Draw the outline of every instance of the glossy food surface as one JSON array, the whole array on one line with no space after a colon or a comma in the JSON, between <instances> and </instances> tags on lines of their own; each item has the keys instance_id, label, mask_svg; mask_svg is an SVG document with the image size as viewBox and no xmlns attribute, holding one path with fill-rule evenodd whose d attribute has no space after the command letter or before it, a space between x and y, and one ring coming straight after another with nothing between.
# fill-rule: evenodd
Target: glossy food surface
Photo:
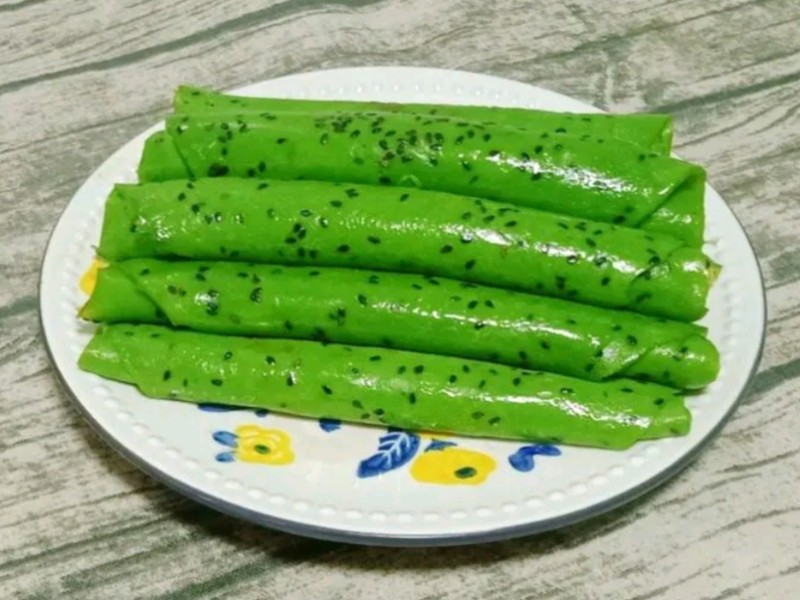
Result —
<instances>
[{"instance_id":1,"label":"glossy food surface","mask_svg":"<svg viewBox=\"0 0 800 600\"><path fill-rule=\"evenodd\" d=\"M596 381L622 375L649 380L678 388L699 388L713 381L719 369L719 355L700 327L563 301L445 279L406 274L312 267L282 267L224 262L168 262L149 259L136 259L111 265L100 271L96 288L80 316L102 322L166 323L199 331L237 335L313 339L370 346L380 346L470 358L555 372Z\"/></svg>"},{"instance_id":2,"label":"glossy food surface","mask_svg":"<svg viewBox=\"0 0 800 600\"><path fill-rule=\"evenodd\" d=\"M680 393L659 385L622 380L606 383L594 383L566 377L461 359L384 349L322 344L318 342L226 337L149 325L119 324L100 328L80 358L80 367L103 376L136 385L145 396L265 408L293 414L467 435L572 444L622 449L640 440L687 434L691 418Z\"/></svg>"},{"instance_id":3,"label":"glossy food surface","mask_svg":"<svg viewBox=\"0 0 800 600\"><path fill-rule=\"evenodd\" d=\"M602 222L621 224L676 236L697 247L702 243L704 172L700 167L612 139L585 134L574 136L565 127L527 130L448 117L430 117L401 113L359 112L309 113L272 111L263 113L174 115L167 119L167 136L161 145L173 145L182 161L163 159L168 150L152 151L149 143L141 159L140 179L156 181L182 178L231 176L286 179L312 179L414 187L475 196Z\"/></svg>"},{"instance_id":4,"label":"glossy food surface","mask_svg":"<svg viewBox=\"0 0 800 600\"><path fill-rule=\"evenodd\" d=\"M169 257L363 268L423 273L552 296L682 320L695 320L705 313L705 301L717 267L697 249L690 248L674 238L448 194L420 190L319 182L264 181L228 178L116 186L107 203L99 254L110 260Z\"/></svg>"},{"instance_id":5,"label":"glossy food surface","mask_svg":"<svg viewBox=\"0 0 800 600\"><path fill-rule=\"evenodd\" d=\"M621 140L660 154L668 155L671 149L673 129L671 116L664 114L608 114L551 112L542 110L471 105L435 104L408 104L329 100L305 100L229 95L198 87L185 85L178 87L174 97L173 105L175 112L180 114L266 112L270 111L293 112L346 112L372 111L422 114L429 118L447 116L466 120L538 130L552 131L555 135L568 131L574 136L588 135Z\"/></svg>"}]
</instances>

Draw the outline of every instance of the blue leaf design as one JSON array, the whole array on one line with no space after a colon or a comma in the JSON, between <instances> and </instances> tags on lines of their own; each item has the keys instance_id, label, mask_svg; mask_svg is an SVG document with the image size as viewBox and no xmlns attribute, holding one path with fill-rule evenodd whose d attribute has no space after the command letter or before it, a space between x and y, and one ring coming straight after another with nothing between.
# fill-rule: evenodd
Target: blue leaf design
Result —
<instances>
[{"instance_id":1,"label":"blue leaf design","mask_svg":"<svg viewBox=\"0 0 800 600\"><path fill-rule=\"evenodd\" d=\"M219 404L207 403L202 403L197 405L198 409L204 412L215 413L222 413L246 410L252 410L250 409ZM254 414L259 417L266 417L270 412L266 409L254 409Z\"/></svg>"},{"instance_id":2,"label":"blue leaf design","mask_svg":"<svg viewBox=\"0 0 800 600\"><path fill-rule=\"evenodd\" d=\"M221 444L235 449L238 445L238 438L234 433L227 431L221 430L213 432L212 436L215 441Z\"/></svg>"},{"instance_id":3,"label":"blue leaf design","mask_svg":"<svg viewBox=\"0 0 800 600\"><path fill-rule=\"evenodd\" d=\"M319 421L319 426L323 431L328 432L332 432L337 430L341 428L341 421L337 419L321 418Z\"/></svg>"},{"instance_id":4,"label":"blue leaf design","mask_svg":"<svg viewBox=\"0 0 800 600\"><path fill-rule=\"evenodd\" d=\"M219 462L224 463L235 462L235 457L232 452L221 452L214 457Z\"/></svg>"},{"instance_id":5,"label":"blue leaf design","mask_svg":"<svg viewBox=\"0 0 800 600\"><path fill-rule=\"evenodd\" d=\"M554 457L562 454L560 449L550 444L534 444L521 447L507 458L509 463L515 470L522 472L531 472L535 467L535 463L534 456L549 456Z\"/></svg>"},{"instance_id":6,"label":"blue leaf design","mask_svg":"<svg viewBox=\"0 0 800 600\"><path fill-rule=\"evenodd\" d=\"M420 439L418 435L412 432L390 429L388 433L380 437L378 450L375 454L364 460L359 464L357 472L358 477L363 478L375 476L398 468L409 462L416 454L420 445Z\"/></svg>"},{"instance_id":7,"label":"blue leaf design","mask_svg":"<svg viewBox=\"0 0 800 600\"><path fill-rule=\"evenodd\" d=\"M430 443L425 450L425 452L431 451L442 450L448 447L456 446L457 444L453 442L436 439L433 439Z\"/></svg>"}]
</instances>

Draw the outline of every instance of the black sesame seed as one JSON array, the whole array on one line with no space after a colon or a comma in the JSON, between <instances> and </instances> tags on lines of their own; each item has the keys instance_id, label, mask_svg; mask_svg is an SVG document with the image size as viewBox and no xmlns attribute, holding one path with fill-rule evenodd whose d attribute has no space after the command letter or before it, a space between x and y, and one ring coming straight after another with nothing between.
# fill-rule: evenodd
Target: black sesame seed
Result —
<instances>
[{"instance_id":1,"label":"black sesame seed","mask_svg":"<svg viewBox=\"0 0 800 600\"><path fill-rule=\"evenodd\" d=\"M169 370L165 370L163 374L163 380L166 381L170 379L171 377L171 371Z\"/></svg>"},{"instance_id":2,"label":"black sesame seed","mask_svg":"<svg viewBox=\"0 0 800 600\"><path fill-rule=\"evenodd\" d=\"M323 392L327 395L331 395L333 393L331 388L326 385L322 385L321 388Z\"/></svg>"},{"instance_id":3,"label":"black sesame seed","mask_svg":"<svg viewBox=\"0 0 800 600\"><path fill-rule=\"evenodd\" d=\"M411 404L415 404L417 400L416 395L414 392L410 392L408 397L410 405Z\"/></svg>"},{"instance_id":4,"label":"black sesame seed","mask_svg":"<svg viewBox=\"0 0 800 600\"><path fill-rule=\"evenodd\" d=\"M341 245L337 247L337 252L344 253L346 253L350 251L350 246L346 244Z\"/></svg>"},{"instance_id":5,"label":"black sesame seed","mask_svg":"<svg viewBox=\"0 0 800 600\"><path fill-rule=\"evenodd\" d=\"M211 380L212 385L217 386L217 387L222 386L223 382L221 379L215 379Z\"/></svg>"},{"instance_id":6,"label":"black sesame seed","mask_svg":"<svg viewBox=\"0 0 800 600\"><path fill-rule=\"evenodd\" d=\"M208 177L218 177L225 176L229 172L229 168L225 165L214 163L209 166L208 172Z\"/></svg>"},{"instance_id":7,"label":"black sesame seed","mask_svg":"<svg viewBox=\"0 0 800 600\"><path fill-rule=\"evenodd\" d=\"M473 259L468 261L464 264L464 268L467 270L472 270L476 264L476 260Z\"/></svg>"},{"instance_id":8,"label":"black sesame seed","mask_svg":"<svg viewBox=\"0 0 800 600\"><path fill-rule=\"evenodd\" d=\"M424 366L422 365L416 365L413 370L415 374L420 374L424 372Z\"/></svg>"}]
</instances>

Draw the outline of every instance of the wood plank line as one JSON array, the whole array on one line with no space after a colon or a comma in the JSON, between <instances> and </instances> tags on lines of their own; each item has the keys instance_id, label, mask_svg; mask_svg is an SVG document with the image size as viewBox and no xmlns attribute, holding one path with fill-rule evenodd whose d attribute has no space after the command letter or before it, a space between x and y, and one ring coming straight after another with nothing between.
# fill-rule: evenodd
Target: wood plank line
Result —
<instances>
[{"instance_id":1,"label":"wood plank line","mask_svg":"<svg viewBox=\"0 0 800 600\"><path fill-rule=\"evenodd\" d=\"M253 28L265 21L275 21L289 16L308 7L318 5L317 0L288 0L221 22L203 30L159 44L133 51L122 55L95 61L10 82L0 85L0 96L36 84L91 72L105 71L133 64L159 55L236 32ZM360 7L372 5L382 0L327 0L326 5L333 6Z\"/></svg>"},{"instance_id":2,"label":"wood plank line","mask_svg":"<svg viewBox=\"0 0 800 600\"><path fill-rule=\"evenodd\" d=\"M15 3L8 3L0 4L0 13L9 12L19 11L36 5L43 4L50 0L22 0Z\"/></svg>"}]
</instances>

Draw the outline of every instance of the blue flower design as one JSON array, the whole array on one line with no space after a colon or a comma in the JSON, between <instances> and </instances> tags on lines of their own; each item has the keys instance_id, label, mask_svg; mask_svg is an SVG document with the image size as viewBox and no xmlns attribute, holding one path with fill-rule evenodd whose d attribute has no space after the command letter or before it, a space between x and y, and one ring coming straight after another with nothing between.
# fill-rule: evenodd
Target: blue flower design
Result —
<instances>
[{"instance_id":1,"label":"blue flower design","mask_svg":"<svg viewBox=\"0 0 800 600\"><path fill-rule=\"evenodd\" d=\"M357 476L361 478L376 476L398 468L408 463L418 452L420 445L420 437L415 433L390 428L387 433L379 438L379 443L377 452L360 463L357 470Z\"/></svg>"},{"instance_id":2,"label":"blue flower design","mask_svg":"<svg viewBox=\"0 0 800 600\"><path fill-rule=\"evenodd\" d=\"M319 421L319 426L323 431L328 432L332 432L341 429L341 421L337 419L321 418Z\"/></svg>"},{"instance_id":3,"label":"blue flower design","mask_svg":"<svg viewBox=\"0 0 800 600\"><path fill-rule=\"evenodd\" d=\"M221 452L216 455L215 458L218 462L225 463L235 462L235 455L229 451Z\"/></svg>"},{"instance_id":4,"label":"blue flower design","mask_svg":"<svg viewBox=\"0 0 800 600\"><path fill-rule=\"evenodd\" d=\"M215 441L225 446L232 448L236 448L238 445L238 436L232 432L223 430L220 430L213 432L212 437Z\"/></svg>"},{"instance_id":5,"label":"blue flower design","mask_svg":"<svg viewBox=\"0 0 800 600\"><path fill-rule=\"evenodd\" d=\"M535 467L534 456L548 456L553 457L560 456L562 453L560 449L550 444L533 444L520 447L517 451L508 457L509 464L516 470L522 472L531 472Z\"/></svg>"}]
</instances>

